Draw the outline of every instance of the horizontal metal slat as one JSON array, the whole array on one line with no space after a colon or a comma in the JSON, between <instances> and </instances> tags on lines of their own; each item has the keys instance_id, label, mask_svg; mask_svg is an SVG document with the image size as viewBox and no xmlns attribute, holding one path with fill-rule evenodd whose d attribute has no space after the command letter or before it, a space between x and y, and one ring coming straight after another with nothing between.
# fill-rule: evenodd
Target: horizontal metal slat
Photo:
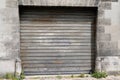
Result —
<instances>
[{"instance_id":1,"label":"horizontal metal slat","mask_svg":"<svg viewBox=\"0 0 120 80\"><path fill-rule=\"evenodd\" d=\"M31 17L28 17L28 16L22 16L22 18L19 19L21 20L21 23L22 21L30 21L33 20L33 21L42 21L42 20L45 21L45 20L49 20L49 21L51 20L51 21L54 20L54 21L64 21L65 20L65 21L77 21L79 20L82 21L82 22L86 20L94 20L95 16L86 16L84 15L82 16L82 15L75 15L75 16L69 15L69 16L68 15L64 15L62 16L62 15L58 15L58 16L56 15L45 16L45 15L42 15L40 16L40 15L37 15L35 17L32 17L33 15L31 15ZM84 20L82 21L82 20ZM56 17L57 16L57 17Z\"/></svg>"},{"instance_id":2,"label":"horizontal metal slat","mask_svg":"<svg viewBox=\"0 0 120 80\"><path fill-rule=\"evenodd\" d=\"M21 42L21 46L24 46L31 45L29 46L33 45L33 47L36 46L41 47L42 45L45 46L57 46L55 47L60 46L64 46L62 47L67 46L81 46L79 47L84 46L86 46L95 45L90 42L85 42L81 43L77 42L72 43L70 42L40 42L42 43L38 42ZM87 47L82 47L83 49ZM40 49L39 47L38 49Z\"/></svg>"},{"instance_id":3,"label":"horizontal metal slat","mask_svg":"<svg viewBox=\"0 0 120 80\"><path fill-rule=\"evenodd\" d=\"M70 57L23 57L20 59L25 60L32 60L30 61L35 60L60 60L65 59L74 60L75 58L75 60L79 59L83 60L84 59L92 59L94 57L88 56L74 56L76 57L72 56Z\"/></svg>"},{"instance_id":4,"label":"horizontal metal slat","mask_svg":"<svg viewBox=\"0 0 120 80\"><path fill-rule=\"evenodd\" d=\"M62 18L59 17L55 18L54 16L48 17L39 16L35 17L27 17L23 18L23 16L20 20L22 21L20 22L25 21L82 21L83 22L84 21L93 20L93 17L81 16L77 17L73 17L67 16L67 19L66 17Z\"/></svg>"},{"instance_id":5,"label":"horizontal metal slat","mask_svg":"<svg viewBox=\"0 0 120 80\"><path fill-rule=\"evenodd\" d=\"M43 43L45 42L41 43L37 42L39 43L21 43L21 47L23 45L49 45L47 46L52 45L56 45L60 46L61 45L62 46L63 45L67 46L65 45L77 45L75 46L80 45L93 45L90 43L73 43L69 42L57 43L51 42L53 43L45 43L47 42Z\"/></svg>"},{"instance_id":6,"label":"horizontal metal slat","mask_svg":"<svg viewBox=\"0 0 120 80\"><path fill-rule=\"evenodd\" d=\"M90 33L80 32L82 33L77 32L73 32L69 33L63 32L64 33L59 32L55 33L57 32L54 33L50 32L52 33L45 32L47 33L35 32L21 32L21 36L28 36L26 35L31 36L35 36L33 35L38 36L64 36L62 37L66 36L70 37L68 36L78 36L76 37L83 36L92 36L92 34Z\"/></svg>"},{"instance_id":7,"label":"horizontal metal slat","mask_svg":"<svg viewBox=\"0 0 120 80\"><path fill-rule=\"evenodd\" d=\"M92 21L93 19L91 17L87 18L82 17L84 18L75 18L77 19L71 18L65 18L67 19L63 18L65 19L61 18L38 18L40 17L36 18L32 18L28 17L30 18L22 18L20 19L22 23L23 22L36 22L41 21L39 22L47 21L51 22L52 21L59 22L57 21L63 22L61 21L66 21L71 22L72 21L83 22L87 21L85 22L89 21Z\"/></svg>"},{"instance_id":8,"label":"horizontal metal slat","mask_svg":"<svg viewBox=\"0 0 120 80\"><path fill-rule=\"evenodd\" d=\"M55 59L51 60L50 59L48 60L31 60L33 61L26 60L22 61L22 64L34 64L32 65L37 64L55 64L59 63L66 64L76 64L89 63L93 63L94 61L93 59L89 60L91 59L82 59L84 60L80 59L76 60L78 59L74 60L76 59L72 60L67 59L69 60L66 59L58 60L53 60Z\"/></svg>"},{"instance_id":9,"label":"horizontal metal slat","mask_svg":"<svg viewBox=\"0 0 120 80\"><path fill-rule=\"evenodd\" d=\"M82 56L93 56L95 55L90 53L88 54L89 53L83 54L76 54L76 52L73 56L73 54L50 54L52 55L48 54L44 54L40 53L42 54L38 53L37 54L35 53L31 54L29 53L25 53L23 54L22 52L21 57L37 57L35 56L40 57L69 57Z\"/></svg>"},{"instance_id":10,"label":"horizontal metal slat","mask_svg":"<svg viewBox=\"0 0 120 80\"><path fill-rule=\"evenodd\" d=\"M46 52L51 53L49 52L53 53L52 52L54 53L57 52L55 53L60 52L68 52L66 53L71 52L69 53L74 52L72 53L78 52L82 53L83 52L87 52L85 53L89 52L88 53L92 51L95 51L93 50L21 50L21 52L42 52L40 53L44 52L42 53Z\"/></svg>"},{"instance_id":11,"label":"horizontal metal slat","mask_svg":"<svg viewBox=\"0 0 120 80\"><path fill-rule=\"evenodd\" d=\"M54 23L49 24L51 23L47 24L42 23L40 24L30 24L32 23L28 24L24 23L26 24L20 24L21 27L35 27L48 28L49 27L50 28L54 27L52 28L56 27L60 27L58 28L63 27L68 27L66 28L71 27L72 29L73 26L78 27L83 27L81 26L86 27L91 27L92 25L91 24L93 23L89 22L86 22L82 23L84 22L80 22L76 24L75 23L71 25L72 24L66 24L68 23L64 24L56 23L52 24Z\"/></svg>"},{"instance_id":12,"label":"horizontal metal slat","mask_svg":"<svg viewBox=\"0 0 120 80\"><path fill-rule=\"evenodd\" d=\"M76 47L22 47L19 49L24 50L81 50L81 49L83 50L87 50L94 49L94 47L88 46L84 47L86 46L79 46L81 47L78 46Z\"/></svg>"},{"instance_id":13,"label":"horizontal metal slat","mask_svg":"<svg viewBox=\"0 0 120 80\"><path fill-rule=\"evenodd\" d=\"M50 40L45 40L47 39L43 40L33 40L27 39L29 40L24 39L20 39L22 40L20 41L24 43L25 41L27 43L32 42L36 42L43 43L41 42L46 43L44 42L48 43L46 42L50 43L54 43L52 42L57 43L63 43L67 42L68 44L68 42L75 43L88 43L93 42L91 40L93 39L89 40L88 39L84 40L78 40L80 39L75 40L71 39L72 40L61 40L63 39L55 40L56 39Z\"/></svg>"},{"instance_id":14,"label":"horizontal metal slat","mask_svg":"<svg viewBox=\"0 0 120 80\"><path fill-rule=\"evenodd\" d=\"M91 16L95 16L95 13L87 11L85 12L86 11L81 11L77 13L77 12L72 13L74 12L60 12L62 13L58 12L59 13L52 12L46 11L48 12L44 11L40 12L41 11L25 11L21 13L23 14L22 15L29 15L27 16L32 15L64 15L62 16L66 15L64 16L68 15L71 16L71 15L75 16L73 15L82 15ZM21 16L21 17L22 17L23 16Z\"/></svg>"},{"instance_id":15,"label":"horizontal metal slat","mask_svg":"<svg viewBox=\"0 0 120 80\"><path fill-rule=\"evenodd\" d=\"M50 15L55 16L57 16L55 17L59 16L59 15L64 17L65 16L95 16L94 13L92 13L88 12L90 13L85 12L75 13L68 12L70 13L66 12L58 13L50 12L52 13L48 12L43 12L45 11L41 12L40 11L36 11L32 12L34 11L28 12L26 11L22 13L21 17L26 16L31 17L29 16L34 15L32 17L36 16L37 15L48 16L52 16Z\"/></svg>"},{"instance_id":16,"label":"horizontal metal slat","mask_svg":"<svg viewBox=\"0 0 120 80\"><path fill-rule=\"evenodd\" d=\"M51 24L49 23L54 24L74 24L77 23L75 24L80 23L82 22L83 23L92 22L92 19L86 19L82 20L82 19L78 21L79 20L50 20L52 21L48 20L40 20L37 19L33 20L23 20L19 23L24 24L44 24L42 23L47 24Z\"/></svg>"},{"instance_id":17,"label":"horizontal metal slat","mask_svg":"<svg viewBox=\"0 0 120 80\"><path fill-rule=\"evenodd\" d=\"M73 26L71 27L76 26L91 26L92 22L86 22L72 23L64 23L66 24L61 23L57 22L59 23L51 23L51 22L46 24L44 23L39 22L39 24L27 23L21 23L20 26L26 26L24 27L30 26L41 27L42 26L43 27L48 26L46 27L51 26L49 27L60 26L58 27L63 26Z\"/></svg>"},{"instance_id":18,"label":"horizontal metal slat","mask_svg":"<svg viewBox=\"0 0 120 80\"><path fill-rule=\"evenodd\" d=\"M69 39L73 40L73 41L76 40L77 42L75 42L76 43L80 40L82 42L83 40L90 39L93 40L93 39L90 38L65 38L65 39L62 39L62 38L42 38L42 39L41 38L40 39L37 39L37 38L35 39L35 38L23 38L21 39L22 41L30 41L30 40L34 42L34 41L37 41L38 42L40 41L40 42L43 41L43 44L45 42L47 43L47 42L49 43L49 42L54 43L55 40L55 44L57 41L58 43L62 43L62 42L59 42L63 40L64 42L63 43L65 42L65 40L67 41L68 40L68 43L72 42L72 41L69 41ZM82 43L87 43L90 42L90 41L87 42L87 41ZM91 42L94 42L94 41L91 41ZM48 41L47 41L48 40ZM74 42L73 42L74 43Z\"/></svg>"},{"instance_id":19,"label":"horizontal metal slat","mask_svg":"<svg viewBox=\"0 0 120 80\"><path fill-rule=\"evenodd\" d=\"M34 49L36 50L21 50L21 54L22 53L26 54L24 55L28 54L32 54L32 53L40 55L39 54L43 55L41 54L48 55L46 54L51 54L52 57L52 53L53 54L57 53L55 54L60 56L63 55L65 56L66 54L70 54L69 55L73 53L74 53L74 55L78 54L78 55L82 54L81 55L90 54L92 52L90 51L94 51L96 50L40 50ZM63 53L61 52L63 51ZM61 54L60 55L60 53L61 53ZM83 53L84 53L85 54L83 54Z\"/></svg>"},{"instance_id":20,"label":"horizontal metal slat","mask_svg":"<svg viewBox=\"0 0 120 80\"><path fill-rule=\"evenodd\" d=\"M20 46L21 45L23 47L31 47L38 48L38 49L42 47L46 48L49 47L47 48L54 47L52 48L59 47L61 48L62 47L67 49L72 47L75 48L73 47L77 48L84 48L82 49L90 47L96 45L91 43L92 42L80 42L82 43L76 42L57 42L59 43L55 42L51 41L53 42L21 42ZM82 47L82 46L83 46L84 47Z\"/></svg>"},{"instance_id":21,"label":"horizontal metal slat","mask_svg":"<svg viewBox=\"0 0 120 80\"><path fill-rule=\"evenodd\" d=\"M26 47L21 46L23 47L19 48L24 50L25 49L29 49L34 50L32 49L37 50L38 49L39 50L43 49L44 50L56 50L54 49L61 50L70 50L68 49L73 50L84 49L82 50L87 49L94 49L96 47L86 46L76 46L66 47L65 46L63 47L54 46L54 47L49 46L51 47L47 46L43 47L45 46L38 46L40 47L35 46L31 47L30 46Z\"/></svg>"},{"instance_id":22,"label":"horizontal metal slat","mask_svg":"<svg viewBox=\"0 0 120 80\"><path fill-rule=\"evenodd\" d=\"M87 48L87 46L89 46L93 47L92 46L95 46L93 45L91 46L91 45L19 45L22 47L57 47L55 46L62 48L60 47L65 47L66 46L66 48L79 46L82 47L83 46Z\"/></svg>"},{"instance_id":23,"label":"horizontal metal slat","mask_svg":"<svg viewBox=\"0 0 120 80\"><path fill-rule=\"evenodd\" d=\"M68 30L70 29L66 30L49 30L45 29L47 30L22 30L19 32L44 32L42 33L47 32L62 32L60 33L65 32L73 32L71 33L76 32L92 32L92 31L87 29L79 30L80 29L74 30Z\"/></svg>"},{"instance_id":24,"label":"horizontal metal slat","mask_svg":"<svg viewBox=\"0 0 120 80\"><path fill-rule=\"evenodd\" d=\"M20 42L23 43L32 43L37 44L35 43L42 44L48 44L46 43L51 44L58 44L56 43L61 44L78 44L76 43L81 44L91 44L95 42L93 41L81 41L83 40L79 41L78 42L79 39L75 41L74 40L72 41L67 40L69 41L65 40L64 39L62 43L61 41L63 40L47 40L49 41L45 40L46 41L42 40L44 41L40 40L37 40L39 39L35 40L30 39L32 40L22 39L21 40Z\"/></svg>"},{"instance_id":25,"label":"horizontal metal slat","mask_svg":"<svg viewBox=\"0 0 120 80\"><path fill-rule=\"evenodd\" d=\"M22 64L24 65L24 64L32 64L32 65L36 65L36 64L51 64L52 65L52 64L74 64L77 65L77 64L81 64L82 65L82 64L88 64L89 63L91 64L94 65L94 57L92 57L88 59L87 58L78 59L78 58L77 59L50 59L49 57L48 59L45 58L45 59L35 59L35 58L31 59L27 57L27 59L24 58L22 58ZM68 60L67 62L66 60ZM83 61L82 63L81 61ZM89 62L90 60L91 62ZM67 57L66 57L67 58ZM48 60L49 60L49 61ZM86 60L86 61L85 60ZM85 62L84 61L85 61Z\"/></svg>"},{"instance_id":26,"label":"horizontal metal slat","mask_svg":"<svg viewBox=\"0 0 120 80\"><path fill-rule=\"evenodd\" d=\"M27 27L26 29L25 28L20 30L92 30L90 29L92 28L85 28L85 27L80 29L79 27L75 29L70 28L70 27L67 29L59 29L61 28L57 29L51 29L53 28L47 29L48 28L44 29L39 29L39 27L37 28L33 28L35 27L31 28Z\"/></svg>"},{"instance_id":27,"label":"horizontal metal slat","mask_svg":"<svg viewBox=\"0 0 120 80\"><path fill-rule=\"evenodd\" d=\"M66 37L68 38L64 37L21 37L22 40L28 39L29 40L54 40L52 41L57 40L69 40L67 41L72 40L82 40L91 39L91 37Z\"/></svg>"},{"instance_id":28,"label":"horizontal metal slat","mask_svg":"<svg viewBox=\"0 0 120 80\"><path fill-rule=\"evenodd\" d=\"M54 49L50 48L21 48L21 50L59 50L57 51L62 50L86 50L95 49L93 48L72 48L74 49L70 48L64 48L60 49L52 48Z\"/></svg>"},{"instance_id":29,"label":"horizontal metal slat","mask_svg":"<svg viewBox=\"0 0 120 80\"><path fill-rule=\"evenodd\" d=\"M61 64L57 63L59 64L51 64L53 65L49 64L31 64L33 65L29 64L24 64L23 67L26 68L36 68L34 67L43 68L53 68L58 67L56 68L63 67L91 67L92 66L91 63L87 63L75 64Z\"/></svg>"},{"instance_id":30,"label":"horizontal metal slat","mask_svg":"<svg viewBox=\"0 0 120 80\"><path fill-rule=\"evenodd\" d=\"M37 25L44 24L51 24L49 23L54 24L72 24L70 25L75 24L80 24L87 23L85 24L89 23L93 24L92 21L93 23L92 19L86 19L77 21L79 20L50 20L52 21L46 20L40 20L34 19L36 20L23 20L19 23L21 23L21 25L25 26L23 25L28 25L33 24L37 26Z\"/></svg>"},{"instance_id":31,"label":"horizontal metal slat","mask_svg":"<svg viewBox=\"0 0 120 80\"><path fill-rule=\"evenodd\" d=\"M22 15L21 14L21 18L49 18L47 19L51 18L55 19L53 18L62 18L62 19L66 18L70 19L71 18L93 18L91 19L95 18L95 15L91 14L87 13L89 14L85 13L73 14L51 14L53 13L49 14L46 15L46 13L44 14L40 13L36 13L35 15L35 12L31 14L26 14L26 13ZM41 15L40 16L40 14L41 14Z\"/></svg>"},{"instance_id":32,"label":"horizontal metal slat","mask_svg":"<svg viewBox=\"0 0 120 80\"><path fill-rule=\"evenodd\" d=\"M39 27L40 26L34 27L29 26L25 27L24 26L19 28L22 30L32 30L30 29L35 30L91 30L91 25L89 26L73 26L75 27L71 26L67 26L63 27L63 26L58 27L60 26L56 26L50 27L51 26Z\"/></svg>"},{"instance_id":33,"label":"horizontal metal slat","mask_svg":"<svg viewBox=\"0 0 120 80\"><path fill-rule=\"evenodd\" d=\"M26 33L21 33L21 36L28 37L90 37L92 35L90 33L86 34L82 33L84 34L81 33L77 35L73 34L70 34L70 33L67 35L61 34L63 33L59 34L54 34L50 33L49 35L49 33L44 35L43 34L31 33L32 34Z\"/></svg>"},{"instance_id":34,"label":"horizontal metal slat","mask_svg":"<svg viewBox=\"0 0 120 80\"><path fill-rule=\"evenodd\" d=\"M72 53L68 54L54 54L56 53L50 54L44 54L40 53L42 54L38 53L21 53L21 57L32 57L36 56L40 57L38 56L42 57L46 57L44 56L49 57L60 57L73 56L94 56L94 54L88 53L83 53L85 54L81 53L77 54L78 53L70 54Z\"/></svg>"},{"instance_id":35,"label":"horizontal metal slat","mask_svg":"<svg viewBox=\"0 0 120 80\"><path fill-rule=\"evenodd\" d=\"M22 47L48 47L46 48L51 47L61 47L59 48L64 47L64 48L75 47L82 47L83 46L87 48L87 46L90 46L92 47L93 46L95 46L93 45L92 46L91 45L78 45L80 46L76 45L65 45L61 46L49 45L19 45Z\"/></svg>"},{"instance_id":36,"label":"horizontal metal slat","mask_svg":"<svg viewBox=\"0 0 120 80\"><path fill-rule=\"evenodd\" d=\"M62 68L24 68L25 70L23 71L33 71L37 72L38 71L43 72L41 71L45 72L44 71L50 72L48 71L56 71L61 72L62 71L67 72L68 71L72 71L85 70L91 70L91 67L66 67L68 68L64 67L65 68L60 67Z\"/></svg>"},{"instance_id":37,"label":"horizontal metal slat","mask_svg":"<svg viewBox=\"0 0 120 80\"><path fill-rule=\"evenodd\" d=\"M25 35L22 37L29 37L33 38L34 37L47 38L57 38L55 37L60 38L72 38L70 37L75 38L79 37L77 38L82 37L92 37L88 35Z\"/></svg>"},{"instance_id":38,"label":"horizontal metal slat","mask_svg":"<svg viewBox=\"0 0 120 80\"><path fill-rule=\"evenodd\" d=\"M39 41L35 42L34 40L29 42L28 40L24 40L26 41L22 41L20 45L23 47L28 47L41 48L42 47L46 48L49 47L47 48L54 47L52 48L58 47L69 48L73 47L74 49L74 47L78 48L87 48L93 46L94 46L93 42L87 42L89 41L84 42L80 41L81 42L75 42L67 41L69 42L63 41L65 42L61 42L58 40L59 41L55 40L55 43L53 39L53 41L49 41L37 42ZM79 40L79 39L78 38L78 40ZM28 41L28 42L27 43L27 41ZM82 47L82 46L83 46L84 47Z\"/></svg>"},{"instance_id":39,"label":"horizontal metal slat","mask_svg":"<svg viewBox=\"0 0 120 80\"><path fill-rule=\"evenodd\" d=\"M67 33L71 33L69 34L76 33L80 34L83 33L83 34L86 33L92 33L94 31L85 30L87 31L81 31L83 30L79 31L48 31L50 30L46 31L38 31L34 32L36 31L32 31L28 30L30 31L26 30L22 30L22 31L19 32L22 33L33 33L44 34L42 33L47 34L51 33L50 34L54 33L54 34Z\"/></svg>"},{"instance_id":40,"label":"horizontal metal slat","mask_svg":"<svg viewBox=\"0 0 120 80\"><path fill-rule=\"evenodd\" d=\"M39 33L28 33L24 32L26 33L21 33L21 36L29 36L27 37L31 36L35 37L33 36L43 37L47 37L45 36L50 37L55 37L53 36L57 37L55 36L62 37L84 37L91 36L91 34L89 33L55 33L57 34L53 33L43 33L45 34L41 33L37 34Z\"/></svg>"},{"instance_id":41,"label":"horizontal metal slat","mask_svg":"<svg viewBox=\"0 0 120 80\"><path fill-rule=\"evenodd\" d=\"M59 72L57 71L45 72L36 71L38 72L27 71L24 71L25 75L64 75L68 74L66 75L71 74L77 74L86 73L87 74L91 72L90 70L82 70L78 71L70 71L64 72L66 71Z\"/></svg>"}]
</instances>

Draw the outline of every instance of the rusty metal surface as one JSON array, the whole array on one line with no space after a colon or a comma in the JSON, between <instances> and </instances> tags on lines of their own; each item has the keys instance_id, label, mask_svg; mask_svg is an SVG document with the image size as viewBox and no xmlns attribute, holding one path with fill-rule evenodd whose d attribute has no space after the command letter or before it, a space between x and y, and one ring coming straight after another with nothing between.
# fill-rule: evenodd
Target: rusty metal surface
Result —
<instances>
[{"instance_id":1,"label":"rusty metal surface","mask_svg":"<svg viewBox=\"0 0 120 80\"><path fill-rule=\"evenodd\" d=\"M53 8L55 7L49 8L41 8L37 7L29 8L31 7L26 8L25 6L25 8L21 10L21 17L20 15L21 25L20 29L21 35L21 57L24 70L26 75L31 75L50 74L72 74L85 73L89 73L94 68L95 48L95 43L93 35L95 26L94 21L95 21L96 13L94 9L80 8Z\"/></svg>"}]
</instances>

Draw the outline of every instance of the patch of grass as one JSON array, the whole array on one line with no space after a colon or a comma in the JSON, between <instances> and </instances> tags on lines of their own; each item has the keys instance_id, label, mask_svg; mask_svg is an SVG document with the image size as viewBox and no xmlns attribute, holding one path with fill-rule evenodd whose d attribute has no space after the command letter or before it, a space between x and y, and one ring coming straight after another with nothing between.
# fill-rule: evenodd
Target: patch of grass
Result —
<instances>
[{"instance_id":1,"label":"patch of grass","mask_svg":"<svg viewBox=\"0 0 120 80\"><path fill-rule=\"evenodd\" d=\"M106 78L108 76L106 72L94 72L92 75L92 77L97 78Z\"/></svg>"},{"instance_id":2,"label":"patch of grass","mask_svg":"<svg viewBox=\"0 0 120 80\"><path fill-rule=\"evenodd\" d=\"M3 77L3 78L8 79L15 80L19 80L19 78L17 78L14 74L8 73L4 76Z\"/></svg>"},{"instance_id":3,"label":"patch of grass","mask_svg":"<svg viewBox=\"0 0 120 80\"><path fill-rule=\"evenodd\" d=\"M22 72L18 78L18 76L11 73L8 73L2 77L0 79L4 79L17 80L23 80L25 77L24 73Z\"/></svg>"},{"instance_id":4,"label":"patch of grass","mask_svg":"<svg viewBox=\"0 0 120 80\"><path fill-rule=\"evenodd\" d=\"M22 71L20 75L20 80L26 79L25 78L24 71Z\"/></svg>"}]
</instances>

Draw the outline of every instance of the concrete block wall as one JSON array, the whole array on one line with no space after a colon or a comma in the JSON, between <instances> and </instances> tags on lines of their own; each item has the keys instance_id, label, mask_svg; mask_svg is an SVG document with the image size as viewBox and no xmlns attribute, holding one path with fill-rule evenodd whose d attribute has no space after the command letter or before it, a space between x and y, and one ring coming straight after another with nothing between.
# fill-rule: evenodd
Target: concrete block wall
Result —
<instances>
[{"instance_id":1,"label":"concrete block wall","mask_svg":"<svg viewBox=\"0 0 120 80\"><path fill-rule=\"evenodd\" d=\"M96 70L101 71L105 71L112 74L113 73L118 73L120 70L119 65L120 67L120 56L119 58L120 50L119 51L120 44L119 30L120 24L120 0L19 0L20 5L24 5L29 6L27 5L40 6L70 6L89 7L98 7L97 25L97 29L96 34L97 34L96 39L97 37L96 45L97 49L96 62ZM109 69L108 67L109 65Z\"/></svg>"},{"instance_id":2,"label":"concrete block wall","mask_svg":"<svg viewBox=\"0 0 120 80\"><path fill-rule=\"evenodd\" d=\"M96 4L98 0L19 0L20 5L27 5L40 6L95 6L95 4Z\"/></svg>"},{"instance_id":3,"label":"concrete block wall","mask_svg":"<svg viewBox=\"0 0 120 80\"><path fill-rule=\"evenodd\" d=\"M20 40L19 35L19 21L18 6L18 1L16 0L1 0L0 3L0 74L10 73L14 73L15 71L15 63L19 57L18 54L19 56L19 47L20 43L19 45Z\"/></svg>"},{"instance_id":4,"label":"concrete block wall","mask_svg":"<svg viewBox=\"0 0 120 80\"><path fill-rule=\"evenodd\" d=\"M105 71L112 74L119 74L120 70L120 56L119 58L120 52L120 11L120 0L1 0L0 3L0 65L3 64L0 67L0 74L4 74L8 72L21 72L21 66L19 54L20 54L20 38L19 33L20 35L19 19L18 6L21 5L30 6L28 5L37 6L69 6L90 7L98 7L97 32L97 41L96 41L97 43L96 48L97 46L96 65L96 70L101 71ZM2 67L6 67L7 68L6 70Z\"/></svg>"},{"instance_id":5,"label":"concrete block wall","mask_svg":"<svg viewBox=\"0 0 120 80\"><path fill-rule=\"evenodd\" d=\"M120 53L119 42L120 38L119 34L120 26L120 0L101 0L98 5L98 16L97 33L97 58L98 62L97 60L96 65L97 70L101 71L105 71L109 73L110 74L120 74L119 71L120 73L120 55L119 57Z\"/></svg>"}]
</instances>

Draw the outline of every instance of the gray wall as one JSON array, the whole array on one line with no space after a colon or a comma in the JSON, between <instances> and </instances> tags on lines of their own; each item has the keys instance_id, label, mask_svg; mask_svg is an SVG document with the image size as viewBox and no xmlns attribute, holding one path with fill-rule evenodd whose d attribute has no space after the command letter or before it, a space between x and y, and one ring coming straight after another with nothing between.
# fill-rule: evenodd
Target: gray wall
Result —
<instances>
[{"instance_id":1,"label":"gray wall","mask_svg":"<svg viewBox=\"0 0 120 80\"><path fill-rule=\"evenodd\" d=\"M1 74L5 74L7 72L13 72L11 73L15 72L15 63L19 56L18 57L19 51L19 40L20 42L19 33L19 21L18 6L18 1L16 0L1 0L0 3L0 72Z\"/></svg>"},{"instance_id":2,"label":"gray wall","mask_svg":"<svg viewBox=\"0 0 120 80\"><path fill-rule=\"evenodd\" d=\"M119 58L120 53L120 49L119 45L120 46L119 42L120 38L119 34L120 26L120 0L116 1L118 2L111 2L107 1L105 2L103 1L99 2L99 4L98 9L99 9L98 13L98 17L97 34L97 49L98 53L97 58L97 66L96 66L98 70L102 71L106 71L112 74L119 73L120 69L120 56Z\"/></svg>"},{"instance_id":3,"label":"gray wall","mask_svg":"<svg viewBox=\"0 0 120 80\"><path fill-rule=\"evenodd\" d=\"M20 54L19 47L20 47L19 28L19 19L18 8L18 4L20 5L25 5L44 6L80 6L94 7L98 7L98 11L97 30L97 53L96 66L96 70L101 71L106 71L109 73L118 73L120 70L120 56L119 58L120 52L120 35L119 37L120 31L120 0L19 0L19 3L18 2L18 0L1 0L0 3L0 65L2 64L2 66L0 66L0 72L2 74L8 72L15 72L15 70L20 73L21 70L19 54ZM6 67L7 69L3 68ZM17 60L17 64L16 62ZM15 66L16 64L16 68Z\"/></svg>"}]
</instances>

